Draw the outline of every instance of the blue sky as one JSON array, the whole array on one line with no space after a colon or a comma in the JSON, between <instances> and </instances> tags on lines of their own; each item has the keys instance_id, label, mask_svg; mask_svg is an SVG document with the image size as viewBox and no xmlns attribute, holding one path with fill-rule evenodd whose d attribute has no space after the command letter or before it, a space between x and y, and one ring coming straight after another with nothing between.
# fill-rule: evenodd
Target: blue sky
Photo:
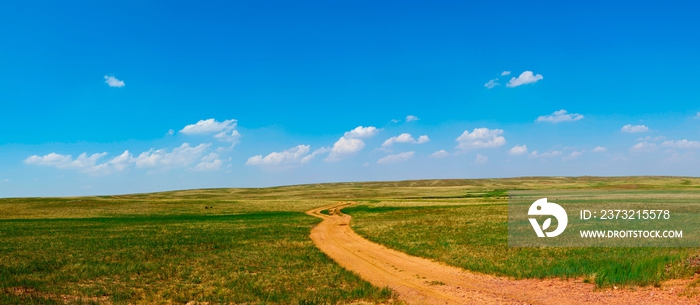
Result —
<instances>
[{"instance_id":1,"label":"blue sky","mask_svg":"<svg viewBox=\"0 0 700 305\"><path fill-rule=\"evenodd\" d=\"M444 2L306 1L298 4L285 1L226 1L197 4L172 1L122 1L118 3L33 1L6 1L0 10L0 103L0 197L110 194L207 187L253 187L314 182L527 176L534 175L698 175L700 140L700 73L700 26L696 23L700 5L690 0L671 4L640 0L633 5L603 1L581 3L508 1L485 3Z\"/></svg>"}]
</instances>

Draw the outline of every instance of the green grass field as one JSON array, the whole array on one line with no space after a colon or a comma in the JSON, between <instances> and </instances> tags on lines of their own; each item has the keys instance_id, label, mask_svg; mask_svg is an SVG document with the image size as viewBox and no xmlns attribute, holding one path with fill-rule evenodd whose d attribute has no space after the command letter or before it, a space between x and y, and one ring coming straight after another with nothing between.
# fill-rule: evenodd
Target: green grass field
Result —
<instances>
[{"instance_id":1,"label":"green grass field","mask_svg":"<svg viewBox=\"0 0 700 305\"><path fill-rule=\"evenodd\" d=\"M313 195L318 188L328 197L329 187L299 186L285 188L192 190L161 193L117 196L66 198L28 198L0 200L0 303L29 303L40 304L63 303L184 303L191 301L220 303L285 304L318 304L359 301L379 302L392 298L391 292L371 285L339 267L313 246L308 236L310 230L319 220L302 213L310 208L335 202Z\"/></svg>"},{"instance_id":2,"label":"green grass field","mask_svg":"<svg viewBox=\"0 0 700 305\"><path fill-rule=\"evenodd\" d=\"M338 266L316 249L308 237L309 231L319 220L298 212L281 212L277 211L223 215L122 215L110 217L11 219L0 219L0 304L100 303L142 303L147 304L186 303L190 301L216 303L287 304L331 304L361 300L380 302L392 298L391 291L374 287Z\"/></svg>"},{"instance_id":3,"label":"green grass field","mask_svg":"<svg viewBox=\"0 0 700 305\"><path fill-rule=\"evenodd\" d=\"M469 270L518 278L572 277L595 283L599 286L659 284L663 280L692 276L700 267L688 263L690 258L700 254L697 249L688 248L510 248L507 243L507 206L504 202L480 205L432 207L401 207L364 205L342 209L353 217L352 227L359 234L371 240L403 252L440 261Z\"/></svg>"},{"instance_id":4,"label":"green grass field","mask_svg":"<svg viewBox=\"0 0 700 305\"><path fill-rule=\"evenodd\" d=\"M396 249L480 272L521 277L582 277L603 286L614 284L654 284L666 279L690 276L695 270L697 249L519 249L506 247L505 189L581 189L700 190L700 179L667 177L632 177L610 178L582 177L578 178L540 178L344 183L251 189L211 189L101 197L0 199L0 303L46 304L59 303L121 303L166 304L191 302L269 304L345 304L360 301L376 303L394 299L391 291L371 285L339 267L313 246L308 236L311 229L319 220L302 213L312 208L342 201L356 201L359 205L344 210L354 217L352 225L362 235Z\"/></svg>"},{"instance_id":5,"label":"green grass field","mask_svg":"<svg viewBox=\"0 0 700 305\"><path fill-rule=\"evenodd\" d=\"M518 183L516 179L499 181L487 180L482 185L487 187L479 193L469 189L460 196L452 195L409 197L401 199L367 200L356 206L343 209L344 212L353 216L352 228L359 234L371 240L409 254L429 258L477 272L521 278L581 278L600 287L619 285L658 285L664 280L689 277L700 270L697 264L700 250L696 248L509 248L507 242L507 198L502 190L549 189L572 190L610 190L611 194L619 190L669 193L698 190L698 179L686 178L650 177L606 178L583 177L579 178L545 178L537 183L527 178ZM694 203L700 202L700 191L695 198L688 199Z\"/></svg>"}]
</instances>

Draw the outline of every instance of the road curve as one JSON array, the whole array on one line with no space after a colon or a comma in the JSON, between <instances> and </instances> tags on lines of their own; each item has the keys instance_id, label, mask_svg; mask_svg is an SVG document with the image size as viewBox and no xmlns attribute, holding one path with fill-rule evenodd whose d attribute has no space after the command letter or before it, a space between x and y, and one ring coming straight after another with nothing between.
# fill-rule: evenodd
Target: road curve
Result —
<instances>
[{"instance_id":1,"label":"road curve","mask_svg":"<svg viewBox=\"0 0 700 305\"><path fill-rule=\"evenodd\" d=\"M662 289L652 288L594 290L594 285L582 283L581 281L552 279L538 280L534 279L518 280L474 273L440 263L406 254L369 241L355 233L349 226L351 217L337 211L353 203L339 203L310 210L307 214L324 220L311 230L310 236L317 247L344 268L354 272L377 287L389 287L398 293L400 299L409 304L601 304L698 304L700 299L678 296L684 285L665 285ZM332 210L332 215L321 214L322 210Z\"/></svg>"}]
</instances>

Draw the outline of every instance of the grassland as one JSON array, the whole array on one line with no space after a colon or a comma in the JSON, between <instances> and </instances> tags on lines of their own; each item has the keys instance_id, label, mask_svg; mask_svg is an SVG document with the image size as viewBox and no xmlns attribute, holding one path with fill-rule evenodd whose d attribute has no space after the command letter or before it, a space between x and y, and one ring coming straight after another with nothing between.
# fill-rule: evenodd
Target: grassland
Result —
<instances>
[{"instance_id":1,"label":"grassland","mask_svg":"<svg viewBox=\"0 0 700 305\"><path fill-rule=\"evenodd\" d=\"M342 211L353 216L353 229L359 234L371 240L409 254L433 259L466 269L484 273L524 278L544 278L549 277L582 278L599 286L660 284L664 280L691 276L699 269L692 259L700 253L697 249L687 248L510 248L507 243L507 205L491 204L464 206L422 207L361 206L346 208Z\"/></svg>"},{"instance_id":2,"label":"grassland","mask_svg":"<svg viewBox=\"0 0 700 305\"><path fill-rule=\"evenodd\" d=\"M356 201L362 206L346 210L355 217L353 227L368 238L408 253L431 258L476 271L520 277L581 276L600 284L654 284L664 279L688 276L694 271L695 249L515 249L506 247L504 189L609 189L700 190L700 179L667 177L632 177L610 178L582 177L578 178L538 178L345 183L250 189L208 189L114 196L63 198L0 198L0 303L50 304L55 303L184 303L191 302L268 304L321 304L350 303L362 300L374 303L392 299L391 291L372 286L339 267L314 247L307 235L318 220L302 213L312 208L342 201ZM460 215L471 215L483 221L469 222Z\"/></svg>"},{"instance_id":3,"label":"grassland","mask_svg":"<svg viewBox=\"0 0 700 305\"><path fill-rule=\"evenodd\" d=\"M626 285L658 285L664 280L689 277L700 270L698 263L699 250L695 248L528 248L508 247L507 234L507 198L501 188L508 185L512 189L561 189L578 190L585 189L608 190L613 194L622 190L626 192L665 192L671 194L678 191L689 192L694 195L687 199L696 204L700 199L696 179L651 178L605 179L585 178L565 178L528 186L494 182L481 192L467 192L460 196L451 195L414 197L368 201L342 210L353 217L352 227L359 234L371 240L409 254L429 258L473 271L519 278L581 278L600 287Z\"/></svg>"},{"instance_id":4,"label":"grassland","mask_svg":"<svg viewBox=\"0 0 700 305\"><path fill-rule=\"evenodd\" d=\"M374 287L338 266L315 248L308 236L310 229L319 221L300 212L286 211L284 204L258 202L220 212L214 212L227 204L197 199L190 203L181 197L177 203L161 202L157 199L136 200L103 198L83 198L79 199L10 199L1 201L4 211L0 226L0 304L123 303L162 304L191 302L265 304L331 304L358 301L381 302L393 297L390 290ZM7 211L16 211L14 219Z\"/></svg>"},{"instance_id":5,"label":"grassland","mask_svg":"<svg viewBox=\"0 0 700 305\"><path fill-rule=\"evenodd\" d=\"M308 232L317 221L299 213L287 212L262 212L249 214L214 216L193 215L65 219L6 220L1 222L0 237L0 284L6 292L0 298L0 303L50 303L57 300L127 303L186 303L190 301L222 303L256 303L311 304L358 300L380 301L391 297L390 292L375 288L339 267L318 251L308 239Z\"/></svg>"}]
</instances>

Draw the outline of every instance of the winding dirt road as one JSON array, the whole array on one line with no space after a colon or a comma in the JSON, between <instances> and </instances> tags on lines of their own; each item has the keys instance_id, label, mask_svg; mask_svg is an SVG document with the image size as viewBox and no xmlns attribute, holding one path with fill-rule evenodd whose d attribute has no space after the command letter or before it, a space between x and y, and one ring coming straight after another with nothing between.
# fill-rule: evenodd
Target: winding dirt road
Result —
<instances>
[{"instance_id":1,"label":"winding dirt road","mask_svg":"<svg viewBox=\"0 0 700 305\"><path fill-rule=\"evenodd\" d=\"M350 227L351 216L335 212L353 203L340 203L311 210L306 213L324 220L312 230L310 237L318 248L346 269L355 272L362 278L379 287L387 286L397 292L400 299L409 304L700 304L700 297L691 298L680 296L689 281L669 281L660 288L612 289L596 290L593 284L583 283L579 280L538 279L519 280L474 273L423 258L411 256L369 241L356 234ZM331 216L319 213L327 208L334 211Z\"/></svg>"}]
</instances>

